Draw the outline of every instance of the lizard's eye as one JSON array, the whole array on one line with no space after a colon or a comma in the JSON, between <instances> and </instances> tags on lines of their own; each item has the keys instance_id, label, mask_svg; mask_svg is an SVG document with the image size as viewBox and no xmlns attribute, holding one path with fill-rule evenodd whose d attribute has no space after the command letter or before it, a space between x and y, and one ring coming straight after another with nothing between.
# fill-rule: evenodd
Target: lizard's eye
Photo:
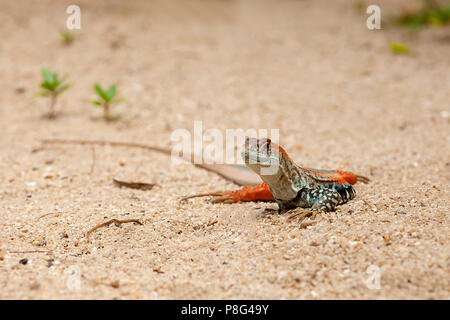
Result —
<instances>
[{"instance_id":1,"label":"lizard's eye","mask_svg":"<svg viewBox=\"0 0 450 320\"><path fill-rule=\"evenodd\" d=\"M268 155L270 155L271 151L271 140L269 139L264 139L259 146L259 150L264 152Z\"/></svg>"}]
</instances>

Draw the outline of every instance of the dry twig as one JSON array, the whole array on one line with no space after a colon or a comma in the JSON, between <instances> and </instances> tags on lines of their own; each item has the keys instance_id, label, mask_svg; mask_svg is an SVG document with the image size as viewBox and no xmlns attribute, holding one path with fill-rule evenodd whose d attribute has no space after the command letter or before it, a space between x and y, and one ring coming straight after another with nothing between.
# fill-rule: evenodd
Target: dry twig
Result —
<instances>
[{"instance_id":1,"label":"dry twig","mask_svg":"<svg viewBox=\"0 0 450 320\"><path fill-rule=\"evenodd\" d=\"M112 219L108 221L107 221L96 226L89 230L86 234L87 239L89 240L89 238L90 234L100 228L108 226L113 223L117 226L119 226L124 223L136 223L140 225L142 225L144 224L137 219L128 219L124 220Z\"/></svg>"},{"instance_id":2,"label":"dry twig","mask_svg":"<svg viewBox=\"0 0 450 320\"><path fill-rule=\"evenodd\" d=\"M158 185L153 183L133 182L128 182L119 180L114 178L113 181L117 186L121 187L125 187L134 189L147 190L151 190L154 186L158 186Z\"/></svg>"}]
</instances>

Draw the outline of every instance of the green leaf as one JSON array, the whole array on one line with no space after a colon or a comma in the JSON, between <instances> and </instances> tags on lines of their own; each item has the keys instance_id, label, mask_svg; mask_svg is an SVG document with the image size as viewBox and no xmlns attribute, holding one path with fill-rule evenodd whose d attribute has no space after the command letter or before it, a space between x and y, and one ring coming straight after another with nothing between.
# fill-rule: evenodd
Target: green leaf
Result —
<instances>
[{"instance_id":1,"label":"green leaf","mask_svg":"<svg viewBox=\"0 0 450 320\"><path fill-rule=\"evenodd\" d=\"M116 92L116 85L111 85L106 93L106 95L108 99L108 101L112 101L110 100L115 96Z\"/></svg>"},{"instance_id":2,"label":"green leaf","mask_svg":"<svg viewBox=\"0 0 450 320\"><path fill-rule=\"evenodd\" d=\"M58 80L57 78L56 80L56 86L58 86L67 80L67 76L64 76L64 77Z\"/></svg>"},{"instance_id":3,"label":"green leaf","mask_svg":"<svg viewBox=\"0 0 450 320\"><path fill-rule=\"evenodd\" d=\"M405 54L409 52L409 50L407 46L401 43L397 42L394 42L390 44L391 49L394 53L399 54Z\"/></svg>"},{"instance_id":4,"label":"green leaf","mask_svg":"<svg viewBox=\"0 0 450 320\"><path fill-rule=\"evenodd\" d=\"M109 101L107 96L105 92L102 89L99 84L95 84L95 86L94 87L98 95L105 101Z\"/></svg>"},{"instance_id":5,"label":"green leaf","mask_svg":"<svg viewBox=\"0 0 450 320\"><path fill-rule=\"evenodd\" d=\"M50 91L53 91L54 89L54 87L50 84L47 82L42 82L40 85L41 88L46 89Z\"/></svg>"},{"instance_id":6,"label":"green leaf","mask_svg":"<svg viewBox=\"0 0 450 320\"><path fill-rule=\"evenodd\" d=\"M55 83L57 79L56 74L55 74L49 70L45 68L42 68L41 71L44 78L49 84L51 84Z\"/></svg>"},{"instance_id":7,"label":"green leaf","mask_svg":"<svg viewBox=\"0 0 450 320\"><path fill-rule=\"evenodd\" d=\"M63 86L58 89L57 90L56 95L58 95L62 93L64 91L71 87L72 85L73 84L69 83Z\"/></svg>"},{"instance_id":8,"label":"green leaf","mask_svg":"<svg viewBox=\"0 0 450 320\"><path fill-rule=\"evenodd\" d=\"M101 106L102 104L100 101L96 100L92 100L91 103L96 106Z\"/></svg>"}]
</instances>

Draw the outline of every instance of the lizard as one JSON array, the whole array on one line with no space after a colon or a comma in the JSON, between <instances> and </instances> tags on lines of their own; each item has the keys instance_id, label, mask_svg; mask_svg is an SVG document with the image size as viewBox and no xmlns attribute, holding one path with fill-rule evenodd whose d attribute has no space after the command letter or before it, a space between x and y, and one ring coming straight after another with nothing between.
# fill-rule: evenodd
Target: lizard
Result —
<instances>
[{"instance_id":1,"label":"lizard","mask_svg":"<svg viewBox=\"0 0 450 320\"><path fill-rule=\"evenodd\" d=\"M215 197L212 202L216 203L220 202L229 203L252 201L274 201L278 204L279 212L282 213L297 208L306 208L316 211L334 211L338 205L344 204L353 199L356 193L352 185L359 181L367 183L369 179L347 171L305 168L295 163L288 155L284 149L267 138L257 139L247 137L242 154L245 164L252 170L261 177L263 182L256 186L245 186L240 189L232 191L209 193L190 196L183 199L211 195ZM272 167L276 170L268 170Z\"/></svg>"},{"instance_id":2,"label":"lizard","mask_svg":"<svg viewBox=\"0 0 450 320\"><path fill-rule=\"evenodd\" d=\"M197 197L213 196L212 203L232 203L254 201L275 201L278 205L280 213L297 208L306 208L321 211L334 211L337 206L345 203L354 198L356 193L352 185L359 181L365 183L369 182L368 178L347 171L306 168L296 164L288 155L284 149L267 138L257 139L247 137L241 154L247 166L219 164L194 164L197 166L217 174L243 187L237 190L199 194L188 196L180 200L185 200ZM107 145L127 147L136 147L171 155L171 151L164 148L134 143L103 141L46 139L41 142L45 144L52 144L56 143L67 144L96 145ZM262 174L263 169L274 165L277 170L274 174ZM193 155L184 155L184 159L193 163Z\"/></svg>"}]
</instances>

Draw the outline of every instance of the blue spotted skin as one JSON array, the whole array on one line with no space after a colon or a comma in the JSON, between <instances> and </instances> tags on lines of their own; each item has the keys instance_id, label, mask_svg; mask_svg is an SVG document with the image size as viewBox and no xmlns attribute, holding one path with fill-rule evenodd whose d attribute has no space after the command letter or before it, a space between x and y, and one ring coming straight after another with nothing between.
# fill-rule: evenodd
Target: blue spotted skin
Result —
<instances>
[{"instance_id":1,"label":"blue spotted skin","mask_svg":"<svg viewBox=\"0 0 450 320\"><path fill-rule=\"evenodd\" d=\"M283 200L275 199L279 206L280 213L297 207L317 209L323 211L334 211L338 205L344 204L355 197L355 191L351 184L347 184L343 185L339 184L325 184L323 185L316 185L314 188L308 187L301 188L298 192L296 197L290 200Z\"/></svg>"}]
</instances>

